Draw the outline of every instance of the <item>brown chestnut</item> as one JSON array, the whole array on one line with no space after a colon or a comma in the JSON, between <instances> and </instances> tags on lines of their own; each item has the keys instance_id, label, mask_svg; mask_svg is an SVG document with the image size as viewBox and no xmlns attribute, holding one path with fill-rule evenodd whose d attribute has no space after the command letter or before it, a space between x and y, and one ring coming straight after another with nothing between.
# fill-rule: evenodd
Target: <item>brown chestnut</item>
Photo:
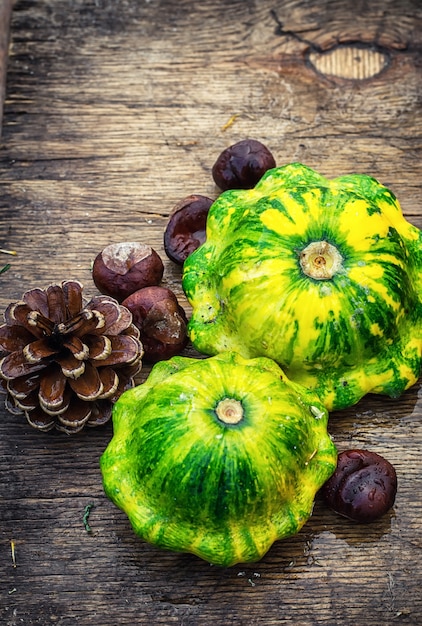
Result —
<instances>
[{"instance_id":1,"label":"brown chestnut","mask_svg":"<svg viewBox=\"0 0 422 626\"><path fill-rule=\"evenodd\" d=\"M108 245L98 254L93 263L92 276L95 284L101 293L114 297L120 302L139 289L160 283L164 272L164 265L158 253L148 245L136 242L123 242Z\"/></svg>"},{"instance_id":2,"label":"brown chestnut","mask_svg":"<svg viewBox=\"0 0 422 626\"><path fill-rule=\"evenodd\" d=\"M185 259L205 241L206 235L206 224L208 212L213 200L207 197L200 195L192 194L179 202L173 209L164 233L164 248L167 255L172 261L180 265L184 263Z\"/></svg>"},{"instance_id":3,"label":"brown chestnut","mask_svg":"<svg viewBox=\"0 0 422 626\"><path fill-rule=\"evenodd\" d=\"M230 189L248 189L254 187L267 170L275 167L276 163L272 154L266 146L257 140L247 139L238 142L227 148L220 154L213 166L212 171L212 175L215 182L223 191Z\"/></svg>"},{"instance_id":4,"label":"brown chestnut","mask_svg":"<svg viewBox=\"0 0 422 626\"><path fill-rule=\"evenodd\" d=\"M335 511L341 515L360 523L368 523L374 521L382 516L393 506L397 490L397 479L396 472L392 464L383 457L371 451L359 449L352 449L339 453L335 472L322 488L321 493L327 504Z\"/></svg>"},{"instance_id":5,"label":"brown chestnut","mask_svg":"<svg viewBox=\"0 0 422 626\"><path fill-rule=\"evenodd\" d=\"M144 361L151 363L167 359L180 353L186 346L188 341L186 328L187 322L185 311L179 304L176 296L170 289L159 286L150 286L137 291L124 300L122 304L131 311L134 325L140 330L140 339L144 348Z\"/></svg>"}]
</instances>

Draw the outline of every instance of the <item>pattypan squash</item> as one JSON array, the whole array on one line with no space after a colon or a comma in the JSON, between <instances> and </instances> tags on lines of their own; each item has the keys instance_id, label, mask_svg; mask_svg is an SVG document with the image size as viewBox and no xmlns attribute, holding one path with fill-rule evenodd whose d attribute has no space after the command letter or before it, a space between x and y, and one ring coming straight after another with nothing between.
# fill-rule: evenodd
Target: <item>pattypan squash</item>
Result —
<instances>
[{"instance_id":1,"label":"pattypan squash","mask_svg":"<svg viewBox=\"0 0 422 626\"><path fill-rule=\"evenodd\" d=\"M303 164L294 163L267 171L254 189L225 191L212 205L208 216L206 242L186 259L183 271L183 287L193 310L188 329L192 343L200 352L211 355L232 349L247 358L266 356L276 361L291 379L316 391L328 410L341 409L352 405L369 392L397 397L418 380L421 368L422 336L421 328L422 242L420 230L405 220L398 202L391 191L369 176L357 174L346 175L329 180Z\"/></svg>"},{"instance_id":2,"label":"pattypan squash","mask_svg":"<svg viewBox=\"0 0 422 626\"><path fill-rule=\"evenodd\" d=\"M153 368L146 382L125 392L113 407L114 435L100 460L104 489L109 498L126 513L136 534L145 540L162 548L192 553L216 565L229 566L239 562L251 562L260 559L275 541L298 532L311 514L316 492L334 472L337 459L336 449L327 431L328 413L315 394L288 380L278 365L265 357L247 360L235 353L228 352L206 359L195 359L179 356L157 363Z\"/></svg>"}]
</instances>

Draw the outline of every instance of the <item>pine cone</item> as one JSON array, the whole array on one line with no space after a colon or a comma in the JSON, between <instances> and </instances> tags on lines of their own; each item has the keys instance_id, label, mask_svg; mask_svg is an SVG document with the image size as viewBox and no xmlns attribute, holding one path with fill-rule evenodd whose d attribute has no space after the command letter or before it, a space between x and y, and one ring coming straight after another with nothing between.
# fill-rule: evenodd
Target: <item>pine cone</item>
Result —
<instances>
[{"instance_id":1,"label":"pine cone","mask_svg":"<svg viewBox=\"0 0 422 626\"><path fill-rule=\"evenodd\" d=\"M123 392L134 384L133 378L140 369L143 349L137 328L133 325L131 312L109 296L96 296L85 304L82 293L83 286L77 281L65 281L60 285L52 285L45 289L33 289L23 294L22 300L9 305L4 313L5 324L0 327L0 349L3 357L0 362L0 381L6 394L6 407L12 412L24 412L29 423L38 430L47 431L55 428L70 434L78 432L85 426L97 426L106 423L110 418L113 404Z\"/></svg>"}]
</instances>

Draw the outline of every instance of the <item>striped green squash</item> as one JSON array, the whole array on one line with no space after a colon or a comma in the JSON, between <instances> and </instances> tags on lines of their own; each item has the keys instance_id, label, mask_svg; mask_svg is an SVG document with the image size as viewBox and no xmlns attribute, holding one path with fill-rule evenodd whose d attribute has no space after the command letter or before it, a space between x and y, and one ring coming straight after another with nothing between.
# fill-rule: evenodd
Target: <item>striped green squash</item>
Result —
<instances>
[{"instance_id":1,"label":"striped green squash","mask_svg":"<svg viewBox=\"0 0 422 626\"><path fill-rule=\"evenodd\" d=\"M311 514L316 493L336 468L337 452L327 431L328 412L314 394L289 381L277 365L265 357L247 360L234 353L227 352L207 359L176 357L156 364L145 383L125 392L114 406L113 417L114 436L100 459L104 489L109 498L126 513L136 533L145 540L162 548L193 553L213 564L230 566L238 562L251 562L260 559L274 542L298 532Z\"/></svg>"},{"instance_id":2,"label":"striped green squash","mask_svg":"<svg viewBox=\"0 0 422 626\"><path fill-rule=\"evenodd\" d=\"M354 174L328 180L308 167L297 163L269 170L253 190L225 191L210 208L206 242L184 261L183 287L193 311L188 330L192 343L200 352L211 355L227 350L237 351L245 357L266 356L276 361L291 379L317 392L328 410L345 408L352 405L369 392L397 397L418 380L421 368L422 334L421 330L422 250L421 231L404 219L398 202L392 192L369 176Z\"/></svg>"}]
</instances>

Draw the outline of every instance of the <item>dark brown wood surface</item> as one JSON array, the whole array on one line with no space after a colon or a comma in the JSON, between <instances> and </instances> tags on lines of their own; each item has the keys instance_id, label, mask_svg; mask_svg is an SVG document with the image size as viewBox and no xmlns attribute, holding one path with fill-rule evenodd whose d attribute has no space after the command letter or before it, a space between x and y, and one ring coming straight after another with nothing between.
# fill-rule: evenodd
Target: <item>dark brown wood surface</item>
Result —
<instances>
[{"instance_id":1,"label":"dark brown wood surface","mask_svg":"<svg viewBox=\"0 0 422 626\"><path fill-rule=\"evenodd\" d=\"M136 239L154 246L166 262L163 284L173 288L189 312L180 285L180 270L166 259L161 238L172 206L189 193L217 196L210 170L222 148L248 136L261 140L272 150L279 165L298 160L331 177L356 171L372 175L395 191L409 220L422 228L421 94L422 90L422 5L416 0L274 0L195 1L181 0L16 0L13 13L0 163L0 248L18 252L16 256L0 253L10 269L1 275L0 305L2 310L29 288L71 278L84 282L86 295L96 294L90 272L93 258L106 243ZM394 509L379 522L361 527L331 513L318 498L313 516L297 536L275 544L259 563L225 569L214 567L190 555L160 551L135 537L124 514L114 507L103 494L98 459L113 434L111 425L72 437L34 432L21 418L0 410L0 623L9 626L175 624L186 625L293 625L416 626L422 623L421 506L421 404L419 383L398 400L370 396L349 410L330 416L330 431L339 449L362 446L386 456L397 468L399 487ZM90 533L83 523L88 504Z\"/></svg>"},{"instance_id":2,"label":"dark brown wood surface","mask_svg":"<svg viewBox=\"0 0 422 626\"><path fill-rule=\"evenodd\" d=\"M10 28L10 20L12 5L12 0L1 0L0 5L0 132L1 130L1 124L4 98L5 94L5 89L7 65Z\"/></svg>"}]
</instances>

